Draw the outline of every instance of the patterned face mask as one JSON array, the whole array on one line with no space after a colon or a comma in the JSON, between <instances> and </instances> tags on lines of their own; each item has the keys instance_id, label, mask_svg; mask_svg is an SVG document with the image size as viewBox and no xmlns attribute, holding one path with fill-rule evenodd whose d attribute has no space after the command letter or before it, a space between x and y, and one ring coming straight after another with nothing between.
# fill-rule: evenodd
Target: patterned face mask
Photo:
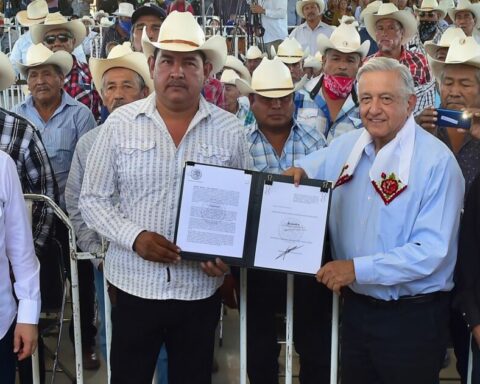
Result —
<instances>
[{"instance_id":1,"label":"patterned face mask","mask_svg":"<svg viewBox=\"0 0 480 384\"><path fill-rule=\"evenodd\" d=\"M435 21L420 21L418 28L419 34L420 40L421 38L422 43L433 38L432 34L433 35L435 30L437 26L437 22Z\"/></svg>"},{"instance_id":2,"label":"patterned face mask","mask_svg":"<svg viewBox=\"0 0 480 384\"><path fill-rule=\"evenodd\" d=\"M323 87L326 92L330 98L335 100L340 99L346 99L351 92L353 87L354 82L354 78L351 78L340 76L329 75L325 74L323 80Z\"/></svg>"}]
</instances>

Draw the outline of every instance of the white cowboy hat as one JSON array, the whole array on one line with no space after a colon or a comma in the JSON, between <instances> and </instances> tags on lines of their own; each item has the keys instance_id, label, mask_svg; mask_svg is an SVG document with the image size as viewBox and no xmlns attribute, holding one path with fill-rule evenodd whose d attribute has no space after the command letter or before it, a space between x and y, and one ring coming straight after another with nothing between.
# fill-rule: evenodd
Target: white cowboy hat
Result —
<instances>
[{"instance_id":1,"label":"white cowboy hat","mask_svg":"<svg viewBox=\"0 0 480 384\"><path fill-rule=\"evenodd\" d=\"M235 83L238 89L242 95L255 94L270 98L279 98L289 95L302 88L307 79L305 75L295 86L293 83L290 71L286 65L277 57L272 58L274 59L263 58L262 61L257 68L253 71L251 86L242 79L237 79Z\"/></svg>"},{"instance_id":2,"label":"white cowboy hat","mask_svg":"<svg viewBox=\"0 0 480 384\"><path fill-rule=\"evenodd\" d=\"M325 9L325 4L323 0L298 0L296 4L296 11L299 16L304 19L305 19L305 17L303 11L303 7L308 4L313 3L317 4L320 10L320 14L324 14L323 13Z\"/></svg>"},{"instance_id":3,"label":"white cowboy hat","mask_svg":"<svg viewBox=\"0 0 480 384\"><path fill-rule=\"evenodd\" d=\"M226 70L228 69L233 70L239 74L240 78L241 78L249 83L251 82L251 76L249 71L248 70L239 59L233 56L229 55L228 55L225 62L224 69Z\"/></svg>"},{"instance_id":4,"label":"white cowboy hat","mask_svg":"<svg viewBox=\"0 0 480 384\"><path fill-rule=\"evenodd\" d=\"M364 59L368 53L370 46L370 41L367 40L362 43L359 33L355 27L355 23L346 24L342 22L332 33L329 38L322 34L318 35L317 42L318 51L324 56L327 50L332 49L344 53L356 53L360 54L361 58Z\"/></svg>"},{"instance_id":5,"label":"white cowboy hat","mask_svg":"<svg viewBox=\"0 0 480 384\"><path fill-rule=\"evenodd\" d=\"M445 13L448 13L449 10L455 8L455 4L454 0L440 0L439 3L439 7L445 11Z\"/></svg>"},{"instance_id":6,"label":"white cowboy hat","mask_svg":"<svg viewBox=\"0 0 480 384\"><path fill-rule=\"evenodd\" d=\"M434 11L439 13L439 19L443 19L446 15L446 10L439 6L437 0L423 0L419 8L414 5L413 6L415 13L422 12L429 12Z\"/></svg>"},{"instance_id":7,"label":"white cowboy hat","mask_svg":"<svg viewBox=\"0 0 480 384\"><path fill-rule=\"evenodd\" d=\"M43 24L39 24L31 26L31 38L33 43L37 44L42 42L45 34L52 30L59 29L65 29L69 31L73 36L75 40L74 48L81 45L86 36L86 30L84 25L79 19L68 21L60 12L56 12L47 15Z\"/></svg>"},{"instance_id":8,"label":"white cowboy hat","mask_svg":"<svg viewBox=\"0 0 480 384\"><path fill-rule=\"evenodd\" d=\"M376 41L376 31L375 26L378 21L384 19L393 19L399 22L402 26L404 30L402 44L405 44L412 39L417 32L417 22L415 16L408 10L399 10L393 3L382 3L375 14L370 13L365 15L365 24L367 31L374 41Z\"/></svg>"},{"instance_id":9,"label":"white cowboy hat","mask_svg":"<svg viewBox=\"0 0 480 384\"><path fill-rule=\"evenodd\" d=\"M358 27L358 23L355 18L354 16L343 15L339 21L339 24L352 24L356 27Z\"/></svg>"},{"instance_id":10,"label":"white cowboy hat","mask_svg":"<svg viewBox=\"0 0 480 384\"><path fill-rule=\"evenodd\" d=\"M35 0L28 4L27 10L19 11L16 16L18 23L26 27L34 25L43 22L49 13L47 1L43 0Z\"/></svg>"},{"instance_id":11,"label":"white cowboy hat","mask_svg":"<svg viewBox=\"0 0 480 384\"><path fill-rule=\"evenodd\" d=\"M84 15L86 16L84 16L80 19L84 25L88 23L88 24L93 26L95 25L95 21L92 17L88 16Z\"/></svg>"},{"instance_id":12,"label":"white cowboy hat","mask_svg":"<svg viewBox=\"0 0 480 384\"><path fill-rule=\"evenodd\" d=\"M151 42L144 30L142 37L142 42L143 52L148 59L154 52L156 48L163 50L181 52L187 52L200 51L204 53L207 59L212 65L212 72L217 73L223 68L227 54L227 48L225 38L221 36L217 35L205 40L205 34L190 12L183 12L173 11L167 16L160 29L157 42Z\"/></svg>"},{"instance_id":13,"label":"white cowboy hat","mask_svg":"<svg viewBox=\"0 0 480 384\"><path fill-rule=\"evenodd\" d=\"M132 50L130 42L124 42L123 44L114 46L106 59L94 58L90 58L89 65L95 87L101 95L103 84L103 75L109 70L113 68L124 68L132 70L141 76L149 89L149 93L153 92L154 90L153 80L151 79L149 67L145 56L140 52L135 52Z\"/></svg>"},{"instance_id":14,"label":"white cowboy hat","mask_svg":"<svg viewBox=\"0 0 480 384\"><path fill-rule=\"evenodd\" d=\"M0 51L0 91L2 91L14 84L16 76L12 65L7 55Z\"/></svg>"},{"instance_id":15,"label":"white cowboy hat","mask_svg":"<svg viewBox=\"0 0 480 384\"><path fill-rule=\"evenodd\" d=\"M303 49L300 43L293 37L287 37L278 47L276 55L281 61L287 64L292 64L297 63L309 55ZM275 51L272 51L272 56L274 56L273 53Z\"/></svg>"},{"instance_id":16,"label":"white cowboy hat","mask_svg":"<svg viewBox=\"0 0 480 384\"><path fill-rule=\"evenodd\" d=\"M308 56L305 60L303 66L305 68L321 69L322 67L321 54L320 56L320 60L317 55L313 56Z\"/></svg>"},{"instance_id":17,"label":"white cowboy hat","mask_svg":"<svg viewBox=\"0 0 480 384\"><path fill-rule=\"evenodd\" d=\"M247 60L259 59L266 57L266 53L262 53L262 52L258 47L258 46L253 45L249 47L246 53L245 58Z\"/></svg>"},{"instance_id":18,"label":"white cowboy hat","mask_svg":"<svg viewBox=\"0 0 480 384\"><path fill-rule=\"evenodd\" d=\"M462 38L457 38L452 41L447 54L445 61L440 61L429 56L429 63L435 78L439 79L444 70L446 65L462 64L480 68L480 45L476 42L474 37L466 37Z\"/></svg>"},{"instance_id":19,"label":"white cowboy hat","mask_svg":"<svg viewBox=\"0 0 480 384\"><path fill-rule=\"evenodd\" d=\"M236 87L236 80L239 79L240 79L240 77L237 72L231 69L225 69L222 73L220 80L221 83L231 85L235 85Z\"/></svg>"},{"instance_id":20,"label":"white cowboy hat","mask_svg":"<svg viewBox=\"0 0 480 384\"><path fill-rule=\"evenodd\" d=\"M107 17L102 17L99 24L101 27L105 27L106 28L110 27L115 23L112 21Z\"/></svg>"},{"instance_id":21,"label":"white cowboy hat","mask_svg":"<svg viewBox=\"0 0 480 384\"><path fill-rule=\"evenodd\" d=\"M59 67L64 75L67 75L71 70L73 63L73 59L71 54L62 50L55 52L53 52L41 43L31 45L27 51L25 64L18 62L16 64L21 74L26 78L28 70L35 67L46 65L55 65Z\"/></svg>"},{"instance_id":22,"label":"white cowboy hat","mask_svg":"<svg viewBox=\"0 0 480 384\"><path fill-rule=\"evenodd\" d=\"M94 17L95 20L98 20L102 18L100 17L108 17L109 15L108 13L103 10L98 10L100 11L95 12L93 17Z\"/></svg>"},{"instance_id":23,"label":"white cowboy hat","mask_svg":"<svg viewBox=\"0 0 480 384\"><path fill-rule=\"evenodd\" d=\"M130 3L122 2L118 4L118 9L113 14L116 16L123 17L127 17L131 18L134 12L134 6Z\"/></svg>"},{"instance_id":24,"label":"white cowboy hat","mask_svg":"<svg viewBox=\"0 0 480 384\"><path fill-rule=\"evenodd\" d=\"M453 22L455 21L455 14L460 11L470 11L474 16L476 22L475 26L476 28L480 26L480 4L477 3L473 4L470 1L466 0L458 0L458 2L456 8L450 9L448 10L448 14Z\"/></svg>"},{"instance_id":25,"label":"white cowboy hat","mask_svg":"<svg viewBox=\"0 0 480 384\"><path fill-rule=\"evenodd\" d=\"M451 27L446 29L442 35L440 41L436 44L431 40L425 42L424 45L426 52L430 57L435 58L436 51L440 48L449 48L452 41L457 38L462 38L466 37L464 31L460 28L455 27Z\"/></svg>"},{"instance_id":26,"label":"white cowboy hat","mask_svg":"<svg viewBox=\"0 0 480 384\"><path fill-rule=\"evenodd\" d=\"M380 0L376 0L371 2L361 11L360 16L360 21L363 22L366 15L369 14L373 13L377 13L379 8L382 3L382 1Z\"/></svg>"}]
</instances>

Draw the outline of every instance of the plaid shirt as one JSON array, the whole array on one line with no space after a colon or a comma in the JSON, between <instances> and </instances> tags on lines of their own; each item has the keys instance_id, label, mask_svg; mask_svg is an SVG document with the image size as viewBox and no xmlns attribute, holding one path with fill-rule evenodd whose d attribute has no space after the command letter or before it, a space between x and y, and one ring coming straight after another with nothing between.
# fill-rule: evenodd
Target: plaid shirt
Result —
<instances>
[{"instance_id":1,"label":"plaid shirt","mask_svg":"<svg viewBox=\"0 0 480 384\"><path fill-rule=\"evenodd\" d=\"M405 65L409 68L413 78L415 86L422 85L428 83L432 80L428 63L426 57L422 54L418 52L414 52L407 50L402 46L400 58L397 60L401 63ZM372 58L378 57L382 57L380 50L374 54L370 56L366 59L367 61Z\"/></svg>"},{"instance_id":2,"label":"plaid shirt","mask_svg":"<svg viewBox=\"0 0 480 384\"><path fill-rule=\"evenodd\" d=\"M295 165L295 161L327 145L324 139L314 126L302 125L294 121L290 134L284 145L281 156L279 156L255 122L251 126L247 127L247 140L253 169L257 171L279 174L291 167Z\"/></svg>"},{"instance_id":3,"label":"plaid shirt","mask_svg":"<svg viewBox=\"0 0 480 384\"><path fill-rule=\"evenodd\" d=\"M347 97L341 109L333 122L329 115L322 108L326 103L323 94L322 89L319 90L316 99L318 99L319 103L312 99L310 95L311 90L316 86L320 78L318 77L309 81L304 88L295 93L295 111L294 116L299 123L311 126L315 126L324 139L329 143L335 138L346 132L363 127L359 114L359 110L352 98L351 94Z\"/></svg>"},{"instance_id":4,"label":"plaid shirt","mask_svg":"<svg viewBox=\"0 0 480 384\"><path fill-rule=\"evenodd\" d=\"M406 44L407 51L416 53L420 53L425 56L426 56L426 51L418 33ZM436 29L432 40L436 45L440 40L442 35L446 28L439 25Z\"/></svg>"},{"instance_id":5,"label":"plaid shirt","mask_svg":"<svg viewBox=\"0 0 480 384\"><path fill-rule=\"evenodd\" d=\"M252 111L251 112L249 104L242 103L240 99L239 99L238 103L239 107L238 112L237 110L236 116L241 122L243 126L247 127L254 123L255 123L255 118Z\"/></svg>"},{"instance_id":6,"label":"plaid shirt","mask_svg":"<svg viewBox=\"0 0 480 384\"><path fill-rule=\"evenodd\" d=\"M59 193L58 188L48 156L38 130L30 123L25 119L0 107L0 149L10 155L15 162L22 187L23 193L32 193L46 195L58 203L59 199ZM53 219L53 214L43 203L36 203L34 207L32 221L33 221L33 236L37 253L38 254L44 245L46 240L50 233Z\"/></svg>"},{"instance_id":7,"label":"plaid shirt","mask_svg":"<svg viewBox=\"0 0 480 384\"><path fill-rule=\"evenodd\" d=\"M73 65L71 70L65 78L64 89L72 98L87 106L94 116L95 120L98 121L100 117L100 112L101 100L97 91L93 89L92 75L87 64L79 62L73 55Z\"/></svg>"},{"instance_id":8,"label":"plaid shirt","mask_svg":"<svg viewBox=\"0 0 480 384\"><path fill-rule=\"evenodd\" d=\"M214 78L210 77L205 81L202 93L207 101L223 109L224 109L225 104L224 91L222 83L218 80Z\"/></svg>"}]
</instances>

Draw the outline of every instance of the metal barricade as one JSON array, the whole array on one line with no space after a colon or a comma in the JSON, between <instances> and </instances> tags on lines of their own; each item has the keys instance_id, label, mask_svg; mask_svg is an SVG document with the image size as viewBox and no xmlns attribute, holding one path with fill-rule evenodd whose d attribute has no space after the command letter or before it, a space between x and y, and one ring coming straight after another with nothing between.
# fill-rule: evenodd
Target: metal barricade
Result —
<instances>
[{"instance_id":1,"label":"metal barricade","mask_svg":"<svg viewBox=\"0 0 480 384\"><path fill-rule=\"evenodd\" d=\"M91 254L87 253L82 253L76 252L76 245L74 229L68 217L62 210L53 200L46 196L37 194L25 194L24 197L31 216L31 204L28 202L43 202L48 206L63 224L67 227L69 236L69 249L71 273L70 279L72 296L72 307L74 327L74 340L75 360L76 384L83 384L83 374L82 351L81 338L80 315L80 309L78 283L78 271L77 260L91 258ZM38 357L34 356L32 360L34 377L32 382L37 383L40 382L38 366Z\"/></svg>"}]
</instances>

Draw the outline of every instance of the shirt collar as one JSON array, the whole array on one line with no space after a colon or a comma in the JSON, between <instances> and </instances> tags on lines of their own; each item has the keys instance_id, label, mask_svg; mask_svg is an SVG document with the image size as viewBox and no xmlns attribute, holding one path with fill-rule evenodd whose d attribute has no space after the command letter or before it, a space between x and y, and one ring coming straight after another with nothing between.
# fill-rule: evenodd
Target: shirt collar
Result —
<instances>
[{"instance_id":1,"label":"shirt collar","mask_svg":"<svg viewBox=\"0 0 480 384\"><path fill-rule=\"evenodd\" d=\"M327 28L328 30L329 26L329 25L320 20L320 21L316 27L312 29L310 27L307 22L304 22L302 25L304 29L308 29L314 31L318 29Z\"/></svg>"}]
</instances>

